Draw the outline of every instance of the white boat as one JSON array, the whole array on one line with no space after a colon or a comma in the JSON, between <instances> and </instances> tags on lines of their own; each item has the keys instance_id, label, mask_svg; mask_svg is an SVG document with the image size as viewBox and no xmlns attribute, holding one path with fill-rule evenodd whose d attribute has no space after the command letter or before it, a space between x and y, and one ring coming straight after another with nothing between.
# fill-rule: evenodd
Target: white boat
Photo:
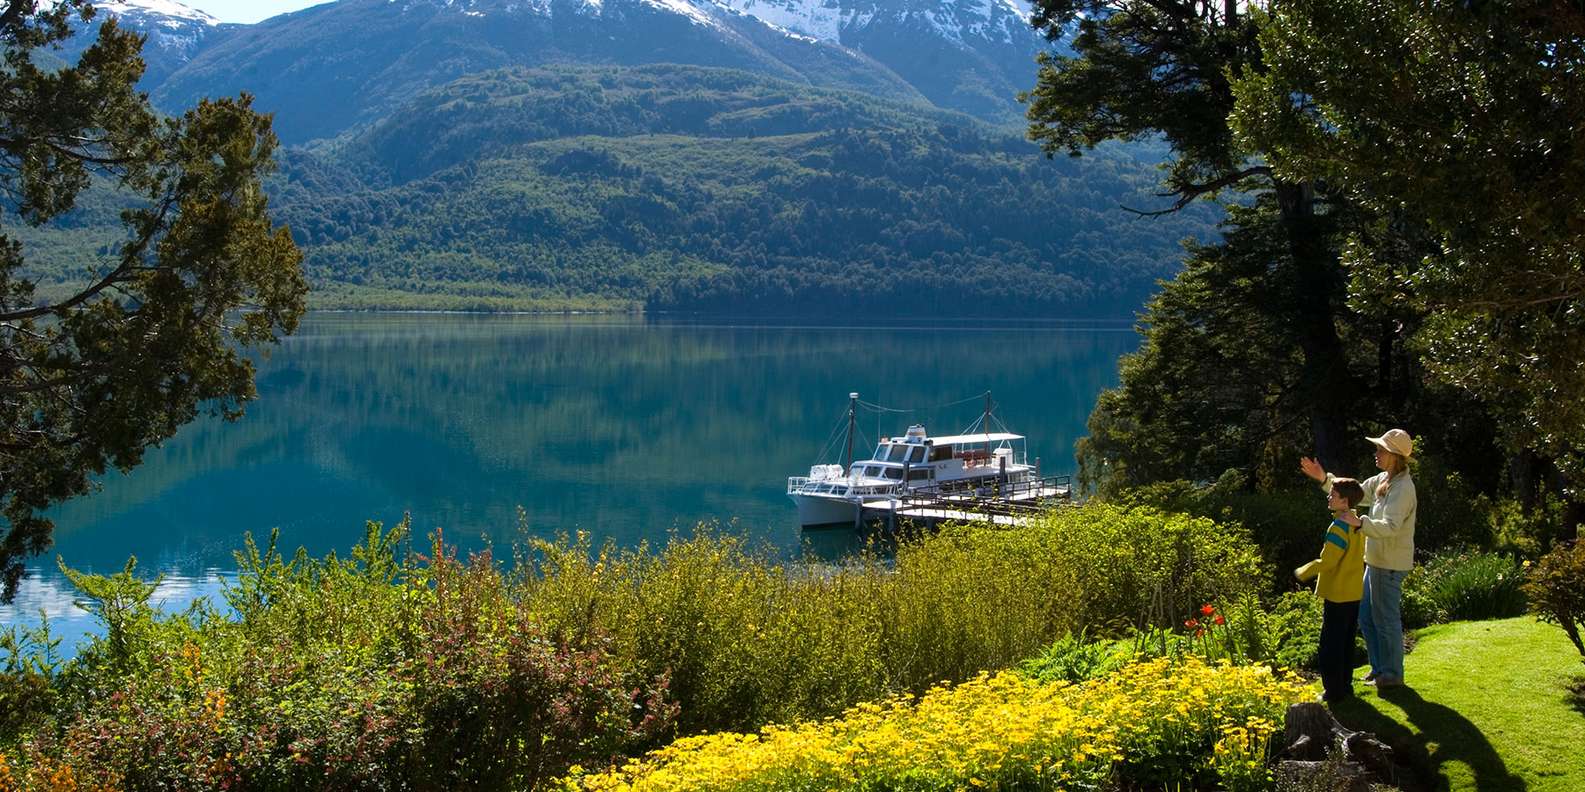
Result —
<instances>
[{"instance_id":1,"label":"white boat","mask_svg":"<svg viewBox=\"0 0 1585 792\"><path fill-rule=\"evenodd\" d=\"M806 476L788 477L787 494L795 502L801 526L860 525L870 515L899 512L908 506L929 500L939 507L961 507L957 513L973 513L976 508L1068 496L1066 485L1040 478L1038 463L1028 462L1026 437L1009 432L973 431L987 428L992 420L988 395L987 410L966 433L931 437L923 425L913 424L902 437L881 437L871 459L852 461L845 467L838 464L816 464ZM849 429L851 439L858 394L850 394Z\"/></svg>"}]
</instances>

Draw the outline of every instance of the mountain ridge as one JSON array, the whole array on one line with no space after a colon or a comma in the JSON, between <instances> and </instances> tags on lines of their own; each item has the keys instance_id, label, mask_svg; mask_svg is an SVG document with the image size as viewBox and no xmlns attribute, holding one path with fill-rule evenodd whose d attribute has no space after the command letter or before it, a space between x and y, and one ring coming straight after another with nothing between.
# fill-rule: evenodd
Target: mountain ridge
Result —
<instances>
[{"instance_id":1,"label":"mountain ridge","mask_svg":"<svg viewBox=\"0 0 1585 792\"><path fill-rule=\"evenodd\" d=\"M149 36L145 85L157 105L173 113L203 97L248 91L260 109L277 115L276 133L289 145L339 135L382 117L424 91L470 73L511 66L679 64L743 69L819 87L845 88L965 112L997 123L1012 123L1020 114L1014 95L1033 81L1035 55L1052 46L1027 26L1018 0L341 0L281 15L250 25L219 25L171 0L118 0L102 7Z\"/></svg>"}]
</instances>

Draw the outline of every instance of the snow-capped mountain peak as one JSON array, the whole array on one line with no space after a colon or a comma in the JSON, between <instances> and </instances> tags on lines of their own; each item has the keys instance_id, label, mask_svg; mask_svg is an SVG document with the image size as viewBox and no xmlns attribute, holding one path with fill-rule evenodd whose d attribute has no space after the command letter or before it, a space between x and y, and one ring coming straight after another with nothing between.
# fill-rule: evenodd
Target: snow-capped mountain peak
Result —
<instances>
[{"instance_id":1,"label":"snow-capped mountain peak","mask_svg":"<svg viewBox=\"0 0 1585 792\"><path fill-rule=\"evenodd\" d=\"M1032 8L1026 0L713 0L721 5L757 18L780 29L828 42L842 42L846 33L861 30L873 23L913 20L924 24L941 37L961 44L971 38L1008 42L1033 36L1026 23Z\"/></svg>"},{"instance_id":2,"label":"snow-capped mountain peak","mask_svg":"<svg viewBox=\"0 0 1585 792\"><path fill-rule=\"evenodd\" d=\"M100 0L92 3L96 9L119 17L150 16L168 18L160 22L162 26L172 28L180 27L184 23L197 23L208 26L220 25L220 21L201 11L171 0Z\"/></svg>"}]
</instances>

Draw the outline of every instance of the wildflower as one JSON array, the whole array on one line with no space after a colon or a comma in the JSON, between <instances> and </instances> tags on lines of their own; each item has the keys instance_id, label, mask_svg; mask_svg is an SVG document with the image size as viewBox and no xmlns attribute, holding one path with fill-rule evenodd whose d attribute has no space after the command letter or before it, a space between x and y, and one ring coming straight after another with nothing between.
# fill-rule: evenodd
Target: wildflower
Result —
<instances>
[{"instance_id":1,"label":"wildflower","mask_svg":"<svg viewBox=\"0 0 1585 792\"><path fill-rule=\"evenodd\" d=\"M1203 615L1208 617L1215 613L1215 609L1213 605L1209 604L1206 604L1201 607L1200 612Z\"/></svg>"},{"instance_id":2,"label":"wildflower","mask_svg":"<svg viewBox=\"0 0 1585 792\"><path fill-rule=\"evenodd\" d=\"M1224 616L1220 614L1216 614L1213 623L1219 626L1225 624L1225 620Z\"/></svg>"}]
</instances>

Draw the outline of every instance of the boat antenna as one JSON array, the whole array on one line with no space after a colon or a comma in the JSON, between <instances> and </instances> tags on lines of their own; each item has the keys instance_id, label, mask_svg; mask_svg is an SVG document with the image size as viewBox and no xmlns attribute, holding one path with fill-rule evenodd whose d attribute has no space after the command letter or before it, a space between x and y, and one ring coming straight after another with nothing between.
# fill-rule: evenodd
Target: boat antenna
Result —
<instances>
[{"instance_id":1,"label":"boat antenna","mask_svg":"<svg viewBox=\"0 0 1585 792\"><path fill-rule=\"evenodd\" d=\"M859 393L855 392L849 392L850 402L848 414L849 424L847 437L846 452L847 461L844 470L845 475L851 472L851 468L853 461L853 441L856 428L856 411Z\"/></svg>"},{"instance_id":2,"label":"boat antenna","mask_svg":"<svg viewBox=\"0 0 1585 792\"><path fill-rule=\"evenodd\" d=\"M982 431L988 435L990 434L993 405L991 390L987 390L985 394L985 403L984 414L982 420Z\"/></svg>"}]
</instances>

